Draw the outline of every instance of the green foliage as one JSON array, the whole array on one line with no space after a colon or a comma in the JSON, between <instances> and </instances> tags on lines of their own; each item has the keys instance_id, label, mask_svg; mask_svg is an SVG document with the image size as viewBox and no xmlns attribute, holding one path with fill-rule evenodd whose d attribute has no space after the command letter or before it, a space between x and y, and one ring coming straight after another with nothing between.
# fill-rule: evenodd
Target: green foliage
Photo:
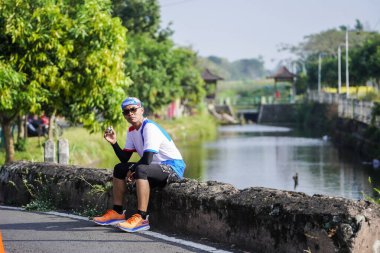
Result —
<instances>
[{"instance_id":1,"label":"green foliage","mask_svg":"<svg viewBox=\"0 0 380 253\"><path fill-rule=\"evenodd\" d=\"M130 49L126 57L126 69L134 83L127 89L128 96L134 96L138 97L144 102L144 106L148 113L153 113L159 110L162 106L167 105L175 99L180 97L187 98L190 104L196 103L200 101L204 93L203 88L203 81L193 65L195 56L190 50L179 48L177 49L173 48L173 42L168 39L159 42L153 38L146 35L137 35L130 38Z\"/></svg>"},{"instance_id":2,"label":"green foliage","mask_svg":"<svg viewBox=\"0 0 380 253\"><path fill-rule=\"evenodd\" d=\"M230 80L231 78L231 74L229 71L229 67L230 63L227 59L214 56L210 56L206 58L205 57L201 57L199 56L197 60L197 64L199 71L203 71L207 68L208 69L213 73L225 79L226 80Z\"/></svg>"},{"instance_id":3,"label":"green foliage","mask_svg":"<svg viewBox=\"0 0 380 253\"><path fill-rule=\"evenodd\" d=\"M322 89L325 85L327 87L336 86L336 85L338 78L337 63L337 59L333 57L326 55L322 57L321 64L321 83ZM307 70L308 81L311 85L312 90L313 89L317 89L318 79L318 57L317 55L313 55L308 58L307 66L306 70ZM342 61L343 63L345 59L343 57Z\"/></svg>"},{"instance_id":4,"label":"green foliage","mask_svg":"<svg viewBox=\"0 0 380 253\"><path fill-rule=\"evenodd\" d=\"M206 94L204 82L199 72L196 67L197 58L195 53L189 49L183 48L176 48L174 52L176 56L176 62L175 66L178 70L174 70L179 80L182 91L181 99L183 104L189 107L193 108L201 104Z\"/></svg>"},{"instance_id":5,"label":"green foliage","mask_svg":"<svg viewBox=\"0 0 380 253\"><path fill-rule=\"evenodd\" d=\"M54 201L51 196L51 191L49 187L48 188L49 182L49 181L45 175L37 175L35 179L33 180L33 184L28 182L26 178L26 174L24 174L23 176L22 174L23 180L22 179L23 185L30 195L32 200L25 206L23 207L27 210L36 211L49 211L55 209Z\"/></svg>"},{"instance_id":6,"label":"green foliage","mask_svg":"<svg viewBox=\"0 0 380 253\"><path fill-rule=\"evenodd\" d=\"M122 20L122 24L126 27L131 34L142 34L146 33L153 37L157 32L159 28L160 22L160 13L159 4L157 0L112 0L113 15L118 17Z\"/></svg>"},{"instance_id":7,"label":"green foliage","mask_svg":"<svg viewBox=\"0 0 380 253\"><path fill-rule=\"evenodd\" d=\"M380 205L380 189L375 187L374 186L373 190L375 193L375 197L371 197L368 195L364 193L363 194L365 198L366 199L371 202L376 204ZM372 180L369 176L368 181L371 186L372 184Z\"/></svg>"},{"instance_id":8,"label":"green foliage","mask_svg":"<svg viewBox=\"0 0 380 253\"><path fill-rule=\"evenodd\" d=\"M340 30L336 29L331 29L307 36L304 41L297 46L284 45L283 49L292 52L299 58L298 61L303 63L307 71L307 81L310 85L310 89L315 89L318 81L318 55L322 54L321 77L322 86L336 87L338 78L338 47L340 46L342 50L341 60L342 64L342 75L344 75L344 65L346 60L345 49L346 31L348 31L349 53L349 60L350 86L356 86L363 85L367 80L372 80L379 85L380 74L378 70L380 66L380 36L378 33L364 30L361 22L356 20L355 28L351 29L343 25Z\"/></svg>"},{"instance_id":9,"label":"green foliage","mask_svg":"<svg viewBox=\"0 0 380 253\"><path fill-rule=\"evenodd\" d=\"M110 2L106 1L92 0L81 1L63 0L54 1L46 0L28 0L22 1L11 0L0 2L0 59L7 63L6 68L2 62L0 68L0 76L8 76L8 81L0 80L2 89L1 104L6 106L6 113L13 116L23 112L37 112L43 109L48 116L57 113L71 120L94 130L122 119L118 109L129 81L124 74L123 58L126 50L126 31L118 18L112 18L110 14L111 8ZM13 74L4 75L4 70L10 73L9 69L13 69ZM10 81L9 76L20 81ZM5 112L0 108L1 117Z\"/></svg>"},{"instance_id":10,"label":"green foliage","mask_svg":"<svg viewBox=\"0 0 380 253\"><path fill-rule=\"evenodd\" d=\"M368 127L364 133L364 137L368 138L366 139L371 139L377 141L375 140L380 140L380 132L377 128L376 126L372 125Z\"/></svg>"},{"instance_id":11,"label":"green foliage","mask_svg":"<svg viewBox=\"0 0 380 253\"><path fill-rule=\"evenodd\" d=\"M27 141L27 139L21 138L20 138L15 145L15 149L18 151L26 151Z\"/></svg>"},{"instance_id":12,"label":"green foliage","mask_svg":"<svg viewBox=\"0 0 380 253\"><path fill-rule=\"evenodd\" d=\"M33 95L35 91L30 87L24 84L25 80L25 74L18 72L14 68L11 64L7 64L0 59L0 119L8 117L12 117L18 110L25 109L27 105L31 103L30 95Z\"/></svg>"},{"instance_id":13,"label":"green foliage","mask_svg":"<svg viewBox=\"0 0 380 253\"><path fill-rule=\"evenodd\" d=\"M101 196L111 191L113 186L114 185L110 182L108 182L104 185L94 184L89 183L83 176L80 176L79 179L83 181L85 183L91 187L90 194L95 195L99 195Z\"/></svg>"},{"instance_id":14,"label":"green foliage","mask_svg":"<svg viewBox=\"0 0 380 253\"><path fill-rule=\"evenodd\" d=\"M52 203L51 199L48 199L38 198L36 199L31 201L31 202L24 206L25 210L32 211L39 211L43 212L50 211L55 209L55 207Z\"/></svg>"},{"instance_id":15,"label":"green foliage","mask_svg":"<svg viewBox=\"0 0 380 253\"><path fill-rule=\"evenodd\" d=\"M353 49L350 55L351 60L350 75L354 82L359 83L363 83L370 79L374 79L379 85L380 77L380 71L379 73L380 65L380 34L373 33L364 41L362 46Z\"/></svg>"},{"instance_id":16,"label":"green foliage","mask_svg":"<svg viewBox=\"0 0 380 253\"><path fill-rule=\"evenodd\" d=\"M14 152L13 141L13 137L11 127L12 122L14 122L19 112L26 110L28 106L33 106L33 96L36 92L36 88L31 85L25 85L25 75L15 70L14 66L2 60L1 53L0 51L0 123L5 142L6 158L6 162L12 161ZM1 24L2 24L0 16L0 30L2 29ZM0 39L2 37L0 32Z\"/></svg>"},{"instance_id":17,"label":"green foliage","mask_svg":"<svg viewBox=\"0 0 380 253\"><path fill-rule=\"evenodd\" d=\"M6 61L11 62L17 70L25 74L27 78L26 83L28 87L34 87L33 101L35 106L29 109L33 112L41 108L49 113L54 111L69 118L75 122L80 122L89 127L93 127L96 123L96 117L101 114L104 119L113 122L120 119L110 112L115 110L118 104L114 98L123 98L123 89L128 83L123 72L124 66L122 61L126 48L126 31L121 24L119 19L114 19L109 15L110 5L105 1L90 0L79 3L64 0L58 1L39 0L19 1L13 0L1 5L4 28L2 35L6 40L1 53ZM103 112L107 108L107 113Z\"/></svg>"},{"instance_id":18,"label":"green foliage","mask_svg":"<svg viewBox=\"0 0 380 253\"><path fill-rule=\"evenodd\" d=\"M301 58L299 59L306 60L309 56L316 55L322 53L328 56L332 56L337 57L337 52L338 46L344 47L346 31L345 30L329 29L330 30L323 31L319 33L309 35L304 37L304 41L297 46L291 46L285 45L282 50L287 50L295 54ZM371 35L371 32L352 30L348 31L350 49L351 48L355 48L363 44L367 37Z\"/></svg>"},{"instance_id":19,"label":"green foliage","mask_svg":"<svg viewBox=\"0 0 380 253\"><path fill-rule=\"evenodd\" d=\"M306 74L304 73L299 73L299 74L295 82L296 91L297 95L300 94L305 94L307 92L308 86L308 79Z\"/></svg>"},{"instance_id":20,"label":"green foliage","mask_svg":"<svg viewBox=\"0 0 380 253\"><path fill-rule=\"evenodd\" d=\"M173 32L168 28L164 29L160 29L159 25L160 21L159 4L157 0L150 0L146 1L138 0L113 0L113 14L121 18L123 24L128 30L130 34L128 52L125 59L126 67L126 73L131 77L133 84L126 92L128 96L134 96L138 97L143 101L147 113L154 113L159 111L162 107L167 105L177 98L181 98L183 104L189 107L194 107L201 101L205 94L202 80L200 74L195 67L196 58L195 53L188 49L182 48L175 48L170 36Z\"/></svg>"},{"instance_id":21,"label":"green foliage","mask_svg":"<svg viewBox=\"0 0 380 253\"><path fill-rule=\"evenodd\" d=\"M106 185L91 185L91 189L90 193L93 194L98 194L102 195L106 193L110 192L113 186L111 182L107 182Z\"/></svg>"},{"instance_id":22,"label":"green foliage","mask_svg":"<svg viewBox=\"0 0 380 253\"><path fill-rule=\"evenodd\" d=\"M267 72L264 68L264 63L263 59L260 57L256 59L243 59L235 61L231 63L231 79L234 80L250 80L255 79L264 78L267 73Z\"/></svg>"},{"instance_id":23,"label":"green foliage","mask_svg":"<svg viewBox=\"0 0 380 253\"><path fill-rule=\"evenodd\" d=\"M258 105L263 101L269 103L274 100L275 88L274 82L267 79L259 80L229 81L222 81L218 84L218 88L217 99L219 102L224 101L229 101L233 105L241 108L245 108L254 104ZM281 98L278 102L289 102L288 98L290 93L290 83L280 82L276 84L277 90L281 93Z\"/></svg>"},{"instance_id":24,"label":"green foliage","mask_svg":"<svg viewBox=\"0 0 380 253\"><path fill-rule=\"evenodd\" d=\"M365 32L357 33L349 32L349 44L350 42L349 60L350 85L355 86L363 84L368 80L373 79L378 83L380 76L378 70L380 66L380 34L372 33ZM322 55L321 74L322 79L321 80L322 84L331 87L337 86L338 75L337 64L338 66L337 46L332 44L336 42L331 37L330 49L317 47L313 50L324 50ZM310 55L305 59L309 83L316 85L318 80L318 55L317 51L312 51L310 48ZM343 53L341 57L342 67L342 75L344 75L344 66L346 59L343 43L344 39L340 39ZM336 30L334 34L341 33L341 38L345 33ZM325 36L320 35L316 37L323 39Z\"/></svg>"}]
</instances>

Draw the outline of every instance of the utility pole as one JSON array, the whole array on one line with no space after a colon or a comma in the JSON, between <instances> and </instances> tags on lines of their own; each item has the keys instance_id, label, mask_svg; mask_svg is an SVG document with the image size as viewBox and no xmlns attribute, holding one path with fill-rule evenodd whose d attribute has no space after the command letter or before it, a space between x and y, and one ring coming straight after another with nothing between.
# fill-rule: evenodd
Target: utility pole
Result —
<instances>
[{"instance_id":1,"label":"utility pole","mask_svg":"<svg viewBox=\"0 0 380 253\"><path fill-rule=\"evenodd\" d=\"M341 80L341 48L339 44L338 51L338 96L341 92L341 83L342 85Z\"/></svg>"},{"instance_id":2,"label":"utility pole","mask_svg":"<svg viewBox=\"0 0 380 253\"><path fill-rule=\"evenodd\" d=\"M320 94L321 90L321 53L319 53L318 64L318 94Z\"/></svg>"},{"instance_id":3,"label":"utility pole","mask_svg":"<svg viewBox=\"0 0 380 253\"><path fill-rule=\"evenodd\" d=\"M349 71L348 54L348 28L347 26L346 33L346 97L349 98Z\"/></svg>"}]
</instances>

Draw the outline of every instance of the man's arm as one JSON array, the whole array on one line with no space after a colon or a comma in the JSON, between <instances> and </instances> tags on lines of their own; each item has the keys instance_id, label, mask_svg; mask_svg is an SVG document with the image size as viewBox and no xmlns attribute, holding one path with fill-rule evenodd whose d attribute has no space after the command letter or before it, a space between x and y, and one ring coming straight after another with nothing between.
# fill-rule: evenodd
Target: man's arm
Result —
<instances>
[{"instance_id":1,"label":"man's arm","mask_svg":"<svg viewBox=\"0 0 380 253\"><path fill-rule=\"evenodd\" d=\"M137 166L141 164L146 165L152 164L150 163L152 162L154 153L153 152L145 151L143 154L143 156L141 158L134 166L130 168L131 172L134 172L136 167Z\"/></svg>"},{"instance_id":2,"label":"man's arm","mask_svg":"<svg viewBox=\"0 0 380 253\"><path fill-rule=\"evenodd\" d=\"M152 163L154 153L153 152L145 151L143 154L143 155L139 161L138 160L137 164L142 164L147 165L151 164L151 161Z\"/></svg>"},{"instance_id":3,"label":"man's arm","mask_svg":"<svg viewBox=\"0 0 380 253\"><path fill-rule=\"evenodd\" d=\"M113 148L115 153L119 159L122 163L127 163L131 157L132 156L132 152L124 151L122 150L117 142L113 143L115 144L111 144Z\"/></svg>"}]
</instances>

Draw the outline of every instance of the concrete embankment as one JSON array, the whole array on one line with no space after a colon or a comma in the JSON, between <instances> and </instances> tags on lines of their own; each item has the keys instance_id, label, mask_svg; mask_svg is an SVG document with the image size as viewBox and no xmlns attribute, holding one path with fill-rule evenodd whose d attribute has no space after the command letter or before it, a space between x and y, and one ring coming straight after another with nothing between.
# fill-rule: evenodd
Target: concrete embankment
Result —
<instances>
[{"instance_id":1,"label":"concrete embankment","mask_svg":"<svg viewBox=\"0 0 380 253\"><path fill-rule=\"evenodd\" d=\"M263 188L251 188L239 190L230 185L212 181L206 182L185 179L179 182L172 183L162 189L152 190L150 206L150 220L152 228L191 235L229 244L235 244L238 248L258 252L380 252L380 206L364 201L356 201L319 195L311 196L301 193ZM109 183L112 177L112 171L44 163L18 162L4 165L0 169L0 202L6 204L25 205L38 196L46 194L57 209L70 210L83 210L87 208L95 208L102 210L112 206L112 190ZM134 208L136 201L135 194L126 194L128 207Z\"/></svg>"},{"instance_id":2,"label":"concrete embankment","mask_svg":"<svg viewBox=\"0 0 380 253\"><path fill-rule=\"evenodd\" d=\"M380 159L380 127L367 124L354 119L339 117L338 109L338 105L334 104L323 104L314 102L312 103L306 103L302 105L293 104L277 105L262 105L260 112L258 122L263 124L292 125L297 125L308 129L312 129L316 130L322 134L330 136L332 141L338 146L354 151L365 159Z\"/></svg>"},{"instance_id":3,"label":"concrete embankment","mask_svg":"<svg viewBox=\"0 0 380 253\"><path fill-rule=\"evenodd\" d=\"M261 105L258 117L258 123L262 123L263 124L267 123L276 124L292 124L297 123L297 111L296 104L263 104L265 105Z\"/></svg>"},{"instance_id":4,"label":"concrete embankment","mask_svg":"<svg viewBox=\"0 0 380 253\"><path fill-rule=\"evenodd\" d=\"M330 135L332 141L336 145L355 152L360 155L364 159L380 159L380 130L378 126L367 124L357 120L343 117L340 117L338 111L338 106L335 104L328 104L312 103L309 107L308 115L304 121L304 126L313 129L324 129L326 134Z\"/></svg>"}]
</instances>

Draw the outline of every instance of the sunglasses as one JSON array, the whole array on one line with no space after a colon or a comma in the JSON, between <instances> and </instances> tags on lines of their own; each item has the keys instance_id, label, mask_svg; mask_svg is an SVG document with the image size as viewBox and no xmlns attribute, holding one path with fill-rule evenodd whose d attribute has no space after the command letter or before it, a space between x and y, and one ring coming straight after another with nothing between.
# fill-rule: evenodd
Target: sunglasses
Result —
<instances>
[{"instance_id":1,"label":"sunglasses","mask_svg":"<svg viewBox=\"0 0 380 253\"><path fill-rule=\"evenodd\" d=\"M124 115L129 115L129 113L136 113L136 111L140 108L142 107L131 107L133 108L123 110L122 113Z\"/></svg>"}]
</instances>

